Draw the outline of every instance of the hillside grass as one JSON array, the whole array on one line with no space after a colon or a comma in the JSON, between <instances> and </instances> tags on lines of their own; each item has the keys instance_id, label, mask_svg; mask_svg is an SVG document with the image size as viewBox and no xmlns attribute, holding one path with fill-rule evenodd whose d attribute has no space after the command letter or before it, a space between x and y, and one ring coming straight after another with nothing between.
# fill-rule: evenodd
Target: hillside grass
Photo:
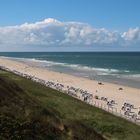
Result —
<instances>
[{"instance_id":1,"label":"hillside grass","mask_svg":"<svg viewBox=\"0 0 140 140\"><path fill-rule=\"evenodd\" d=\"M0 70L0 134L0 139L6 138L17 139L32 139L65 140L101 140L105 139L114 140L140 140L140 127L128 121L113 115L95 107L91 106L65 94L34 82L6 71Z\"/></svg>"}]
</instances>

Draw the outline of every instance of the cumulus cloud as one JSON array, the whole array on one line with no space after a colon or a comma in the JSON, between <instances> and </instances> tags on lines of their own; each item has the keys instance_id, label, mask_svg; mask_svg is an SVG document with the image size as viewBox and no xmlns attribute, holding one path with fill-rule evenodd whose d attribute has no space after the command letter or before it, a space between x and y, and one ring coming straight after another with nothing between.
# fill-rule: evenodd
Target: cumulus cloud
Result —
<instances>
[{"instance_id":1,"label":"cumulus cloud","mask_svg":"<svg viewBox=\"0 0 140 140\"><path fill-rule=\"evenodd\" d=\"M107 45L112 45L112 46L116 45L116 44L121 46L128 45L132 45L136 43L140 43L140 30L138 27L133 29L131 28L127 31L122 33L118 31L111 31L104 28L99 28L101 29L94 28L89 25L84 23L74 22L61 22L55 19L50 18L39 22L31 23L32 24L27 23L20 25L12 26L0 27L0 44L7 45L7 44L16 45L34 45L55 46L88 46Z\"/></svg>"},{"instance_id":2,"label":"cumulus cloud","mask_svg":"<svg viewBox=\"0 0 140 140\"><path fill-rule=\"evenodd\" d=\"M122 35L123 38L128 41L140 41L140 29L138 27L133 29L131 28L127 31L129 32L124 32Z\"/></svg>"}]
</instances>

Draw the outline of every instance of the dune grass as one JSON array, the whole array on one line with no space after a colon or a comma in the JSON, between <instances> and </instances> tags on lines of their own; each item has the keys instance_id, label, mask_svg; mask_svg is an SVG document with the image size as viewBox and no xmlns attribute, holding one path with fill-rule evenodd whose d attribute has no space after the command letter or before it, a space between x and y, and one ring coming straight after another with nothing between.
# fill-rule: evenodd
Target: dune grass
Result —
<instances>
[{"instance_id":1,"label":"dune grass","mask_svg":"<svg viewBox=\"0 0 140 140\"><path fill-rule=\"evenodd\" d=\"M0 96L3 97L0 101L1 105L0 109L1 113L0 112L2 125L0 129L5 126L4 122L8 122L3 120L9 118L9 124L12 129L8 130L8 132L18 130L11 127L14 122L15 128L19 128L21 125L21 131L17 133L17 138L19 137L32 139L32 137L35 139L49 139L72 140L70 139L79 140L100 140L104 139L115 140L140 140L140 127L128 121L113 115L95 107L91 106L65 94L49 88L16 75L2 70L0 72ZM1 137L5 136L3 131L4 134L0 136Z\"/></svg>"}]
</instances>

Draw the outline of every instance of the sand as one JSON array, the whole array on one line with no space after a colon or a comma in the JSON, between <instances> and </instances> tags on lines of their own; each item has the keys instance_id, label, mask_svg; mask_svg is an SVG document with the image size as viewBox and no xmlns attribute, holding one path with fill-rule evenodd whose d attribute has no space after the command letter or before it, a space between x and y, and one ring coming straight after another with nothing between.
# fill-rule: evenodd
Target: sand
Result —
<instances>
[{"instance_id":1,"label":"sand","mask_svg":"<svg viewBox=\"0 0 140 140\"><path fill-rule=\"evenodd\" d=\"M23 73L32 75L44 80L47 80L52 81L57 83L57 82L61 83L66 86L74 86L74 87L83 89L88 91L94 95L98 95L100 97L106 97L111 100L112 98L117 104L116 103L115 107L119 112L124 102L127 102L133 104L135 107L134 112L138 112L138 108L140 105L140 89L125 86L109 83L105 82L101 82L104 84L99 86L98 81L88 79L74 76L62 73L50 71L46 69L42 68L34 67L36 66L31 66L30 64L26 64L23 62L19 62L15 60L11 60L8 58L0 57L0 66L4 66L10 69L11 70L16 70ZM123 88L123 90L119 90L119 88Z\"/></svg>"}]
</instances>

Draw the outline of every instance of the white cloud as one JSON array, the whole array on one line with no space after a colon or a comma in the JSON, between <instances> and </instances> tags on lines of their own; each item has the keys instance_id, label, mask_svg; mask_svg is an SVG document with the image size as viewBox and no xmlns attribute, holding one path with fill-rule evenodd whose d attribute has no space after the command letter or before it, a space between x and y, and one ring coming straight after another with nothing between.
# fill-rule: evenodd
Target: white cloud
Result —
<instances>
[{"instance_id":1,"label":"white cloud","mask_svg":"<svg viewBox=\"0 0 140 140\"><path fill-rule=\"evenodd\" d=\"M7 45L7 44L16 45L34 45L55 46L88 46L109 45L116 46L116 44L121 46L128 45L133 45L133 43L137 43L140 44L140 30L138 27L133 29L132 28L130 29L126 32L121 33L121 32L112 31L102 28L98 29L94 28L87 24L76 22L61 22L57 20L49 18L39 22L33 23L32 24L26 23L21 25L2 27L0 27L0 44Z\"/></svg>"},{"instance_id":2,"label":"white cloud","mask_svg":"<svg viewBox=\"0 0 140 140\"><path fill-rule=\"evenodd\" d=\"M122 36L125 40L132 41L140 41L140 29L138 27L133 29L131 28L127 31L129 32L124 32L122 35Z\"/></svg>"}]
</instances>

